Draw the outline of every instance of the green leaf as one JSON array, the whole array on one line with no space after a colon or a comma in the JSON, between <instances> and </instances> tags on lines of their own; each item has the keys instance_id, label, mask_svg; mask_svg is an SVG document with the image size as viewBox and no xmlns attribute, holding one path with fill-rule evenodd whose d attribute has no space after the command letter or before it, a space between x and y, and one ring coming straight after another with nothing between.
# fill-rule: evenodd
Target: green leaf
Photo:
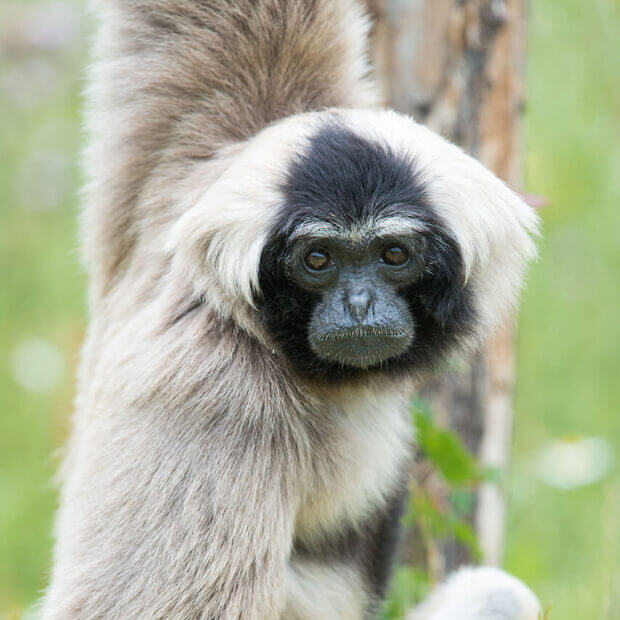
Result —
<instances>
[{"instance_id":1,"label":"green leaf","mask_svg":"<svg viewBox=\"0 0 620 620\"><path fill-rule=\"evenodd\" d=\"M448 482L454 484L474 483L480 481L484 478L482 470L477 461L467 449L459 438L451 431L437 427L425 412L416 409L413 414L416 428L419 448L430 462L437 468Z\"/></svg>"},{"instance_id":2,"label":"green leaf","mask_svg":"<svg viewBox=\"0 0 620 620\"><path fill-rule=\"evenodd\" d=\"M392 580L390 589L382 615L382 620L401 620L412 607L423 599L427 594L430 588L430 583L428 575L425 571L408 566L398 566L395 570Z\"/></svg>"},{"instance_id":3,"label":"green leaf","mask_svg":"<svg viewBox=\"0 0 620 620\"><path fill-rule=\"evenodd\" d=\"M440 508L425 489L419 487L411 496L408 510L403 521L406 526L418 525L422 533L426 532L432 540L439 540L449 538L454 538L468 549L474 559L479 560L481 553L474 530L465 519L467 513L461 515L451 507L451 503L447 504L448 510Z\"/></svg>"},{"instance_id":4,"label":"green leaf","mask_svg":"<svg viewBox=\"0 0 620 620\"><path fill-rule=\"evenodd\" d=\"M448 498L451 506L455 514L461 517L471 514L474 506L475 498L475 493L469 489L455 488L450 491Z\"/></svg>"}]
</instances>

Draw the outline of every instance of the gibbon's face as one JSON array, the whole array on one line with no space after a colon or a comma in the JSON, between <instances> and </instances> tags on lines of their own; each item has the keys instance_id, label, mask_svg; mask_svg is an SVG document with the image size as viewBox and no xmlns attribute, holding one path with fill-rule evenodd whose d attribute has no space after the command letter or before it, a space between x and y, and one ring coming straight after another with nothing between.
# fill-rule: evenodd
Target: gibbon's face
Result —
<instances>
[{"instance_id":1,"label":"gibbon's face","mask_svg":"<svg viewBox=\"0 0 620 620\"><path fill-rule=\"evenodd\" d=\"M425 367L436 361L448 346L467 333L476 310L472 293L463 283L463 266L458 246L436 214L414 158L393 152L390 148L356 134L337 123L327 123L311 137L308 150L289 164L282 187L285 202L262 254L259 273L261 295L258 303L261 319L293 364L302 371L336 377L371 369Z\"/></svg>"}]
</instances>

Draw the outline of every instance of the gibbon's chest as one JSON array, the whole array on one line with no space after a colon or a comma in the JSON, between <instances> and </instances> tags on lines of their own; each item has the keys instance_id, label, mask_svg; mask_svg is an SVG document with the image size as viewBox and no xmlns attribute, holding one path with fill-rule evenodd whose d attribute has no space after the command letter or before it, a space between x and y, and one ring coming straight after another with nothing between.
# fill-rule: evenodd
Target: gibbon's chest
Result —
<instances>
[{"instance_id":1,"label":"gibbon's chest","mask_svg":"<svg viewBox=\"0 0 620 620\"><path fill-rule=\"evenodd\" d=\"M325 414L330 423L326 427L324 440L312 456L312 466L306 493L298 511L295 530L296 537L309 542L346 527L362 523L376 509L381 509L401 484L403 468L407 465L411 452L412 432L405 394L392 391L379 394L367 392L355 397L327 402Z\"/></svg>"}]
</instances>

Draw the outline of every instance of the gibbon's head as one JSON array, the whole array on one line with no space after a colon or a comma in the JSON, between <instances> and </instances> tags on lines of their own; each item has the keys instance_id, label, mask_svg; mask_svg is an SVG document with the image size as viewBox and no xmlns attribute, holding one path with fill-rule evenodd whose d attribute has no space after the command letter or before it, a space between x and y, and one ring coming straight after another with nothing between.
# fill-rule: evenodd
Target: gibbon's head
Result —
<instances>
[{"instance_id":1,"label":"gibbon's head","mask_svg":"<svg viewBox=\"0 0 620 620\"><path fill-rule=\"evenodd\" d=\"M348 111L301 114L268 127L247 143L195 207L189 210L175 227L171 244L177 265L190 275L195 289L218 312L237 321L275 345L299 371L335 378L373 369L424 370L452 352L472 349L511 310L520 289L525 263L536 254L532 237L537 231L537 216L521 199L473 158L407 117L388 111Z\"/></svg>"}]
</instances>

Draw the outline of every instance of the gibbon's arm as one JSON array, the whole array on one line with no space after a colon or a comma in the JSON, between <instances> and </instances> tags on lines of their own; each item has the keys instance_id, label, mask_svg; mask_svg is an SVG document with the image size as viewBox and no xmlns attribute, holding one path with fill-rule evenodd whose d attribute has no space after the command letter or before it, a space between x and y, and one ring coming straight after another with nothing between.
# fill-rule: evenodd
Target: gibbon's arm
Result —
<instances>
[{"instance_id":1,"label":"gibbon's arm","mask_svg":"<svg viewBox=\"0 0 620 620\"><path fill-rule=\"evenodd\" d=\"M129 385L142 381L132 409L125 399L125 388L115 379L117 397L107 399L108 408L93 415L87 426L77 427L72 440L57 526L59 538L52 581L45 601L43 619L62 620L77 618L217 618L234 620L277 618L284 604L286 560L290 551L295 498L287 492L298 487L292 467L301 461L297 453L285 455L292 442L286 423L265 419L267 409L261 404L260 385L252 385L247 368L239 368L234 342L224 341L221 365L204 368L188 380L187 368L197 367L204 350L196 342L185 348L179 330L194 331L186 320L158 349L162 358L170 356L173 361L169 377L141 375L143 367L150 362L152 375L160 362L148 350L133 360L118 360ZM202 393L199 386L213 376L221 378L220 393ZM153 389L161 391L157 403L140 404ZM220 409L216 401L222 396L228 399L227 411ZM134 323L131 328L138 339L145 335ZM129 329L118 335L118 345L129 336ZM279 386L268 386L272 399ZM237 371L227 374L227 368L237 364Z\"/></svg>"},{"instance_id":2,"label":"gibbon's arm","mask_svg":"<svg viewBox=\"0 0 620 620\"><path fill-rule=\"evenodd\" d=\"M56 526L58 536L52 580L45 601L43 617L48 620L87 618L220 618L228 620L276 618L284 603L286 562L292 542L292 522L297 500L292 494L302 485L297 478L304 456L295 440L295 394L290 395L284 371L275 376L273 355L264 354L246 335L218 324L200 312L191 312L163 331L147 307L126 323L110 330L105 347L90 367L90 391L79 396L81 403L64 467L61 503ZM162 289L160 296L168 299L172 293ZM255 372L257 367L266 369L266 374Z\"/></svg>"},{"instance_id":3,"label":"gibbon's arm","mask_svg":"<svg viewBox=\"0 0 620 620\"><path fill-rule=\"evenodd\" d=\"M270 122L292 114L334 106L363 107L377 103L373 85L367 78L364 44L368 23L356 0L141 0L94 0L100 22L94 63L91 69L87 119L91 145L87 153L88 205L83 218L84 250L92 278L92 301L96 302L127 269L133 258L151 242L160 242L163 231L185 209L179 184L227 145L248 139Z\"/></svg>"},{"instance_id":4,"label":"gibbon's arm","mask_svg":"<svg viewBox=\"0 0 620 620\"><path fill-rule=\"evenodd\" d=\"M58 578L51 584L43 615L46 620L62 620L84 618L216 618L231 620L277 618L284 606L286 560L291 542L291 510L279 492L284 485L276 485L266 455L256 453L253 447L236 444L222 445L216 454L200 454L197 446L188 445L179 438L157 444L129 446L127 440L120 450L134 449L141 457L128 464L124 459L117 468L92 473L92 487L78 491L86 496L95 514L87 515L82 512L85 501L60 516L59 527L65 518L74 520L73 541L64 540L67 549L76 543L76 550L66 564L59 555ZM135 486L123 488L122 477L134 481ZM243 458L226 458L227 454L244 453ZM76 528L75 523L79 518L83 526ZM69 487L64 497L73 496Z\"/></svg>"}]
</instances>

